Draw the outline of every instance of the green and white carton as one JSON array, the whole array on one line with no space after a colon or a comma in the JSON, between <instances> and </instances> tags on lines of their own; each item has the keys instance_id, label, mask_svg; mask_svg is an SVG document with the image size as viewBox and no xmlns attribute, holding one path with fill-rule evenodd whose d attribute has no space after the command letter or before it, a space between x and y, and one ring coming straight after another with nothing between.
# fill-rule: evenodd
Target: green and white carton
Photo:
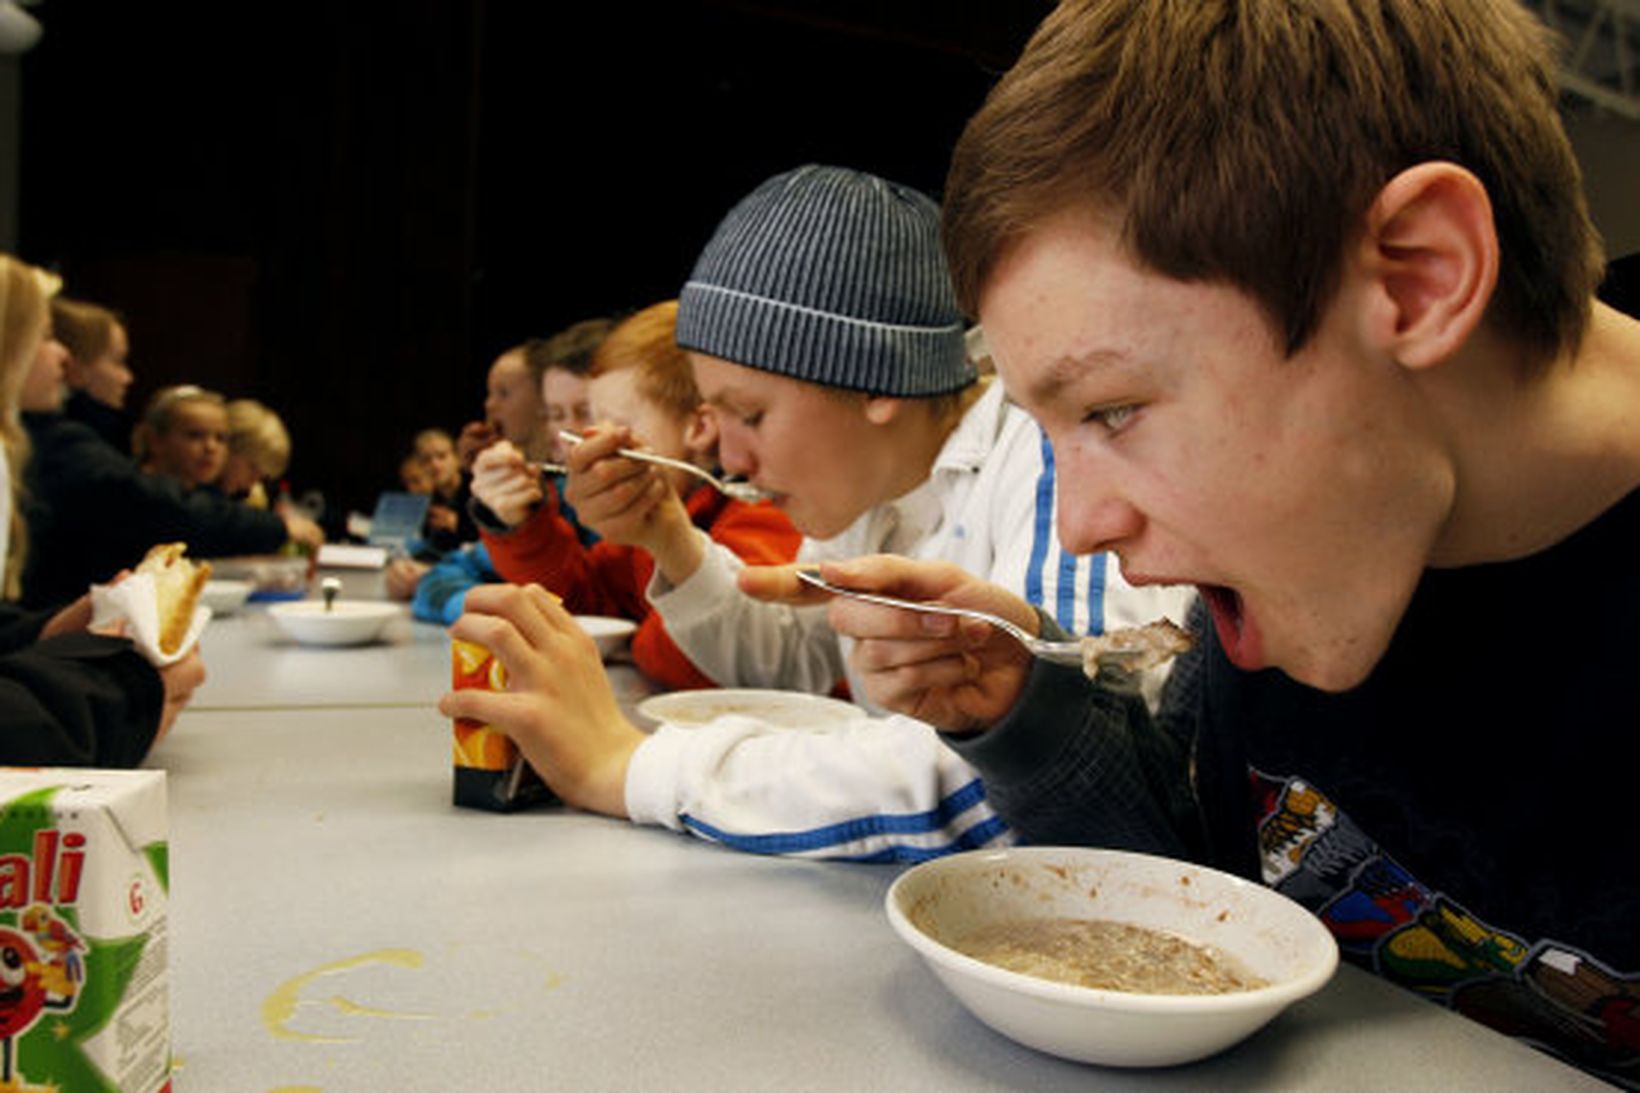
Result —
<instances>
[{"instance_id":1,"label":"green and white carton","mask_svg":"<svg viewBox=\"0 0 1640 1093\"><path fill-rule=\"evenodd\" d=\"M147 1093L169 1090L171 1072L167 957L168 839L165 775L162 771L0 767L0 1090Z\"/></svg>"}]
</instances>

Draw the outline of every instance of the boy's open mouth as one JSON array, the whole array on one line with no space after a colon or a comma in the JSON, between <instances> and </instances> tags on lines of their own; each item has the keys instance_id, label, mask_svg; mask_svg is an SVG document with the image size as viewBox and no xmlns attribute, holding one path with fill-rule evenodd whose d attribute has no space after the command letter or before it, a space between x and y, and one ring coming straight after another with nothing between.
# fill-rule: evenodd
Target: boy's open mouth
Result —
<instances>
[{"instance_id":1,"label":"boy's open mouth","mask_svg":"<svg viewBox=\"0 0 1640 1093\"><path fill-rule=\"evenodd\" d=\"M1245 625L1247 621L1241 596L1228 586L1200 585L1199 591L1210 611L1220 644L1229 660L1238 667L1245 669L1256 668L1256 652Z\"/></svg>"}]
</instances>

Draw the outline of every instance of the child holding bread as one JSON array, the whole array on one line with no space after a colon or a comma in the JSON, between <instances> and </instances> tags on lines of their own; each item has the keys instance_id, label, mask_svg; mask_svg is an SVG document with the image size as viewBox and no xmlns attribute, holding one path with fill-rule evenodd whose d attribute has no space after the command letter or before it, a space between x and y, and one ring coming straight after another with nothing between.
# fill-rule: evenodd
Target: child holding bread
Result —
<instances>
[{"instance_id":1,"label":"child holding bread","mask_svg":"<svg viewBox=\"0 0 1640 1093\"><path fill-rule=\"evenodd\" d=\"M15 503L26 445L18 420L18 404L25 398L61 397L65 349L52 338L47 301L55 287L51 277L9 256L0 255L0 434L4 440L4 458L0 458L0 571L4 571L7 594L0 610L0 764L135 767L170 726L205 674L196 650L157 670L125 638L89 632L90 604L84 595L63 610L25 611L13 604L27 547L27 522Z\"/></svg>"}]
</instances>

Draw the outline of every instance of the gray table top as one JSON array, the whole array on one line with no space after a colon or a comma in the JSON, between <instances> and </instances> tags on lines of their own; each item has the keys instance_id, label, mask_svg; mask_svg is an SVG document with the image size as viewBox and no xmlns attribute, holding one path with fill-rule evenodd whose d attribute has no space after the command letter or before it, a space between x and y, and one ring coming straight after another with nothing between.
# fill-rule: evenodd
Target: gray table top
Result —
<instances>
[{"instance_id":1,"label":"gray table top","mask_svg":"<svg viewBox=\"0 0 1640 1093\"><path fill-rule=\"evenodd\" d=\"M972 1019L889 929L881 903L897 867L785 860L739 854L674 833L554 808L506 816L450 806L450 724L429 707L318 707L249 709L189 708L149 762L170 771L172 1008L178 1091L565 1089L675 1090L938 1089L1578 1089L1600 1084L1529 1049L1352 969L1242 1045L1199 1065L1156 1071L1108 1070L1065 1062L1018 1046ZM411 665L421 652L409 644L384 647Z\"/></svg>"}]
</instances>

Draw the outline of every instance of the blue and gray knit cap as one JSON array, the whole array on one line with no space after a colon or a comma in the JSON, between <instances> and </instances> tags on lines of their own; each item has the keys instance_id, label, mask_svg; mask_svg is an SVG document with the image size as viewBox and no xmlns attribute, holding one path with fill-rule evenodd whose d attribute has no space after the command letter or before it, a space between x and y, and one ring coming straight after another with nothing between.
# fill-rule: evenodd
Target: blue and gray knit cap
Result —
<instances>
[{"instance_id":1,"label":"blue and gray knit cap","mask_svg":"<svg viewBox=\"0 0 1640 1093\"><path fill-rule=\"evenodd\" d=\"M919 397L959 390L977 378L965 352L964 321L953 292L939 239L939 207L916 190L847 168L807 165L771 178L735 206L715 230L680 294L675 338L681 347L743 365L824 385L881 395Z\"/></svg>"}]
</instances>

